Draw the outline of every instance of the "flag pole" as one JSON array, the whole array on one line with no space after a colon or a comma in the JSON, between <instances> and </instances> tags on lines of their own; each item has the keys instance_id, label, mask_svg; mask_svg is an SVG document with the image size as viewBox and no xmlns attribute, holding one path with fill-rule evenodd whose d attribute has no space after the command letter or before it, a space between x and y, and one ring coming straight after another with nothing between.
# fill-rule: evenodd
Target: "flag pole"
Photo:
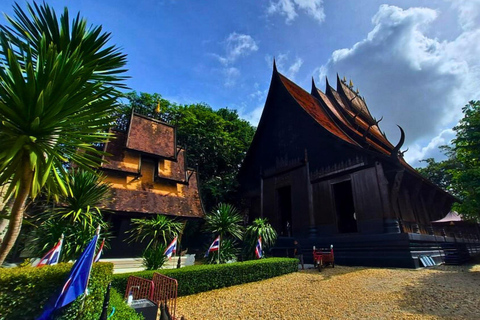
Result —
<instances>
[{"instance_id":1,"label":"flag pole","mask_svg":"<svg viewBox=\"0 0 480 320\"><path fill-rule=\"evenodd\" d=\"M87 281L87 284L85 288L84 295L83 299L82 300L81 310L83 311L85 301L88 294L88 286L91 275L91 271L95 257L95 250L93 256L92 254L92 259L90 265ZM99 223L98 227L97 225L96 234L96 240L94 248L96 248L98 241L99 236L101 228Z\"/></svg>"},{"instance_id":2,"label":"flag pole","mask_svg":"<svg viewBox=\"0 0 480 320\"><path fill-rule=\"evenodd\" d=\"M220 251L221 243L221 235L219 235L218 251L217 260L217 264L219 264Z\"/></svg>"},{"instance_id":3,"label":"flag pole","mask_svg":"<svg viewBox=\"0 0 480 320\"><path fill-rule=\"evenodd\" d=\"M58 258L58 262L60 262L60 257L62 253L64 237L64 233L62 233L60 239L61 243L60 246L60 250L61 250Z\"/></svg>"}]
</instances>

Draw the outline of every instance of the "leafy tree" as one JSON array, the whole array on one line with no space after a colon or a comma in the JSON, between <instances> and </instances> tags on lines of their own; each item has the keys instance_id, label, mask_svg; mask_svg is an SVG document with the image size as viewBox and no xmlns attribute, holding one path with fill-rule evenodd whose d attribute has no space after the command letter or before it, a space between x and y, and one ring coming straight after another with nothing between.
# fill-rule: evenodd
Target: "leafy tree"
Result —
<instances>
[{"instance_id":1,"label":"leafy tree","mask_svg":"<svg viewBox=\"0 0 480 320\"><path fill-rule=\"evenodd\" d=\"M256 218L246 229L244 239L246 251L248 257L253 258L255 254L255 248L259 237L263 238L262 239L262 249L265 251L271 247L275 244L277 238L277 234L275 230L271 225L266 218Z\"/></svg>"},{"instance_id":2,"label":"leafy tree","mask_svg":"<svg viewBox=\"0 0 480 320\"><path fill-rule=\"evenodd\" d=\"M152 94L132 92L124 95L127 102L123 104L118 119L119 126L125 126L132 108L139 113L176 125L178 129L177 133L178 143L187 148L187 162L192 168L198 166L202 199L208 212L216 204L222 202L233 201L237 186L236 177L237 173L255 133L255 129L247 121L240 119L236 111L224 108L215 111L209 106L205 104L178 105L161 98L159 94Z\"/></svg>"},{"instance_id":3,"label":"leafy tree","mask_svg":"<svg viewBox=\"0 0 480 320\"><path fill-rule=\"evenodd\" d=\"M423 162L427 162L427 166L423 168L417 168L417 171L432 182L451 194L456 195L455 190L453 184L453 171L460 169L460 163L456 159L450 148L444 146L443 149L447 151L448 159L443 161L437 162L432 158L425 159L419 161Z\"/></svg>"},{"instance_id":4,"label":"leafy tree","mask_svg":"<svg viewBox=\"0 0 480 320\"><path fill-rule=\"evenodd\" d=\"M19 5L14 5L15 17L5 16L11 26L0 26L0 139L2 146L0 153L0 186L10 180L9 193L16 192L11 212L8 229L0 247L0 264L2 264L17 238L21 228L26 201L29 195L34 198L44 186L54 195L72 193L59 177L65 172L64 163L69 162L85 168L97 165L99 153L92 144L103 142L107 139L118 92L117 88L122 87L124 67L127 58L114 46L107 46L111 35L103 32L101 27L87 27L87 22L78 15L71 22L66 7L59 20L52 8L45 4L40 5L28 5L28 14L23 11ZM86 152L77 152L81 148Z\"/></svg>"},{"instance_id":5,"label":"leafy tree","mask_svg":"<svg viewBox=\"0 0 480 320\"><path fill-rule=\"evenodd\" d=\"M464 117L454 129L456 132L456 137L453 141L453 151L457 160L461 165L460 169L451 171L453 175L453 182L460 198L462 202L455 204L454 208L460 212L465 217L473 219L480 220L480 101L471 101L462 109Z\"/></svg>"},{"instance_id":6,"label":"leafy tree","mask_svg":"<svg viewBox=\"0 0 480 320\"><path fill-rule=\"evenodd\" d=\"M44 253L56 244L61 235L65 235L61 254L61 261L67 261L75 259L80 255L85 246L89 243L96 232L96 229L100 224L102 237L106 239L105 246L108 247L108 241L110 237L108 223L104 222L101 210L97 207L108 194L110 186L104 182L104 177L93 172L79 169L69 171L67 176L62 176L62 182L72 191L69 194L60 196L58 203L51 203L51 201L43 204L43 210L32 219L37 226L32 233L31 241L29 241L31 252Z\"/></svg>"}]
</instances>

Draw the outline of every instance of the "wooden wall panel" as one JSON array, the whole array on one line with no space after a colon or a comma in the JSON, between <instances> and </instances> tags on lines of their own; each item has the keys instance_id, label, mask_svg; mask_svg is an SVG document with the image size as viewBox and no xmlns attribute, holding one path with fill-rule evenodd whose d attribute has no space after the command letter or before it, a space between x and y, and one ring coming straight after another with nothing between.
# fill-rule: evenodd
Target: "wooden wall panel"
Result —
<instances>
[{"instance_id":1,"label":"wooden wall panel","mask_svg":"<svg viewBox=\"0 0 480 320\"><path fill-rule=\"evenodd\" d=\"M335 211L332 191L329 181L323 181L321 182L315 183L312 185L313 199L313 205L314 215L315 221L317 226L324 225L336 224Z\"/></svg>"},{"instance_id":2,"label":"wooden wall panel","mask_svg":"<svg viewBox=\"0 0 480 320\"><path fill-rule=\"evenodd\" d=\"M383 211L380 192L378 186L375 168L369 168L352 174L352 186L357 220L362 220L383 219Z\"/></svg>"}]
</instances>

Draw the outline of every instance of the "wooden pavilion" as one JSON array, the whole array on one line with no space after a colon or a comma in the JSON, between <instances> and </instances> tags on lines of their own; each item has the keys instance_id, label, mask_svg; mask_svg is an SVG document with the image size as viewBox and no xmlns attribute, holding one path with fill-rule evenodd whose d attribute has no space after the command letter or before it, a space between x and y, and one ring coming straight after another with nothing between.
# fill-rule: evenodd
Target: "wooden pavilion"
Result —
<instances>
[{"instance_id":1,"label":"wooden pavilion","mask_svg":"<svg viewBox=\"0 0 480 320\"><path fill-rule=\"evenodd\" d=\"M412 267L419 266L418 255L429 255L438 262L442 259L441 244L450 239L435 234L430 221L440 219L448 213L455 198L423 177L404 160L401 150L405 134L400 126L401 138L397 144L391 143L379 127L379 122L371 114L363 98L352 87L337 77L336 91L327 81L325 93L318 89L313 81L311 92L307 92L278 72L274 63L270 88L256 134L243 162L239 175L241 193L250 219L257 217L267 217L281 237L276 245L280 252L296 238L304 247L306 257L311 255L310 246L335 246L338 264Z\"/></svg>"},{"instance_id":2,"label":"wooden pavilion","mask_svg":"<svg viewBox=\"0 0 480 320\"><path fill-rule=\"evenodd\" d=\"M138 244L128 244L124 241L128 236L127 231L131 228L130 223L132 218L148 218L154 215L166 215L183 219L203 218L204 214L203 206L200 198L196 171L188 167L186 161L186 149L177 146L176 127L166 123L133 112L126 128L118 128L111 131L116 135L114 139L105 144L104 151L111 155L105 157L101 169L105 173L107 182L111 183L112 188L110 196L103 205L104 209L108 210L107 218L113 225L114 238L111 242L112 249L106 252L106 257L126 257L139 256L143 247Z\"/></svg>"}]
</instances>

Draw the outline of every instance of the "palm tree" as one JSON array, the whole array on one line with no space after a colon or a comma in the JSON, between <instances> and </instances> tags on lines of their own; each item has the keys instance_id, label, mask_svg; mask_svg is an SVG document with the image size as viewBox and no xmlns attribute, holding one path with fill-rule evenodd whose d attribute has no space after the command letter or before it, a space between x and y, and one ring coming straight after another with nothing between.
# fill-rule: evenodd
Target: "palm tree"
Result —
<instances>
[{"instance_id":1,"label":"palm tree","mask_svg":"<svg viewBox=\"0 0 480 320\"><path fill-rule=\"evenodd\" d=\"M275 244L277 238L277 234L275 230L268 221L268 218L257 218L246 228L245 237L245 242L248 255L253 257L254 255L256 243L258 238L261 237L262 239L262 246L264 250L271 247Z\"/></svg>"},{"instance_id":2,"label":"palm tree","mask_svg":"<svg viewBox=\"0 0 480 320\"><path fill-rule=\"evenodd\" d=\"M147 246L148 249L151 246L156 247L162 244L166 246L168 241L170 241L180 233L181 233L184 227L184 223L176 221L176 220L163 215L157 215L150 219L132 219L133 228L129 231L131 234L128 241L140 241L142 242L146 239L151 238Z\"/></svg>"},{"instance_id":3,"label":"palm tree","mask_svg":"<svg viewBox=\"0 0 480 320\"><path fill-rule=\"evenodd\" d=\"M0 246L0 264L2 264L17 238L21 228L26 201L29 195L34 198L44 186L53 195L72 193L59 176L66 171L64 164L70 162L85 168L97 166L101 152L96 150L92 144L104 142L110 135L106 132L113 120L111 116L116 106L117 89L123 86L122 81L126 57L114 46L106 46L111 35L103 32L101 27L87 27L87 22L78 15L70 22L67 8L58 20L53 8L45 4L39 5L28 5L28 15L16 4L14 17L6 17L11 26L0 26L0 139L2 146L0 153L0 185L10 181L9 194L15 193L8 229Z\"/></svg>"},{"instance_id":4,"label":"palm tree","mask_svg":"<svg viewBox=\"0 0 480 320\"><path fill-rule=\"evenodd\" d=\"M220 235L221 239L223 239L228 236L241 240L243 236L243 219L238 210L233 206L229 204L224 203L220 203L214 210L205 216L205 230Z\"/></svg>"},{"instance_id":5,"label":"palm tree","mask_svg":"<svg viewBox=\"0 0 480 320\"><path fill-rule=\"evenodd\" d=\"M59 203L53 206L49 201L43 207L45 208L39 214L35 215L35 220L37 227L33 232L32 240L30 246L33 252L43 252L51 248L58 240L63 233L64 239L61 256L61 261L68 261L77 258L83 249L93 237L96 232L96 227L100 224L102 237L107 240L106 243L107 248L110 235L108 231L109 225L104 221L101 209L98 206L107 195L110 189L110 185L104 182L104 176L91 171L79 169L69 171L67 176L61 176L64 183L72 191L71 194L65 195L59 197Z\"/></svg>"}]
</instances>

